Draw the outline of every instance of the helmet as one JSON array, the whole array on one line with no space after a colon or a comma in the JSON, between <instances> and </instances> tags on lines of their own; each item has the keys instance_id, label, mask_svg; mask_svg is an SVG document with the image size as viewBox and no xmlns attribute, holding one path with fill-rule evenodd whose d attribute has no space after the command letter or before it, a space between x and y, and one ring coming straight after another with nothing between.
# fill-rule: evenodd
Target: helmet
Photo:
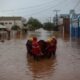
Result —
<instances>
[{"instance_id":1,"label":"helmet","mask_svg":"<svg viewBox=\"0 0 80 80\"><path fill-rule=\"evenodd\" d=\"M33 41L37 41L37 37L33 37Z\"/></svg>"},{"instance_id":2,"label":"helmet","mask_svg":"<svg viewBox=\"0 0 80 80\"><path fill-rule=\"evenodd\" d=\"M47 42L51 42L51 40L53 39L49 38L48 37Z\"/></svg>"},{"instance_id":3,"label":"helmet","mask_svg":"<svg viewBox=\"0 0 80 80\"><path fill-rule=\"evenodd\" d=\"M28 40L32 41L33 40L31 36Z\"/></svg>"},{"instance_id":4,"label":"helmet","mask_svg":"<svg viewBox=\"0 0 80 80\"><path fill-rule=\"evenodd\" d=\"M52 36L52 39L56 39L56 37L54 36Z\"/></svg>"}]
</instances>

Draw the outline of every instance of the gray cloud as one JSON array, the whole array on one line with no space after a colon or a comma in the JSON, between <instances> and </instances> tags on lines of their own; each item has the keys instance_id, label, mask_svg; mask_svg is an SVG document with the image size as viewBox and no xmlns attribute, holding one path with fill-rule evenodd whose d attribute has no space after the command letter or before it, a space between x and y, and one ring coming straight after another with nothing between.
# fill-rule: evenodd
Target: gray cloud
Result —
<instances>
[{"instance_id":1,"label":"gray cloud","mask_svg":"<svg viewBox=\"0 0 80 80\"><path fill-rule=\"evenodd\" d=\"M34 17L41 19L41 18L45 18L45 21L48 17L52 17L56 14L52 11L55 9L59 9L61 11L58 13L69 13L70 8L71 9L74 9L74 6L77 13L78 12L79 14L80 9L79 11L80 7L80 3L79 5L80 1L80 0L0 0L0 16L22 16L26 17L26 18L31 16Z\"/></svg>"}]
</instances>

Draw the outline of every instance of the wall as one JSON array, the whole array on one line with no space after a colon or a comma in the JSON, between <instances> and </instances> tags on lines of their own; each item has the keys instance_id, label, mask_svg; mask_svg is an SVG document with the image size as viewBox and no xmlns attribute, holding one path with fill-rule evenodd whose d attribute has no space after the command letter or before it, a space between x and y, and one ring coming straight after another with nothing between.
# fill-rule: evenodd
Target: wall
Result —
<instances>
[{"instance_id":1,"label":"wall","mask_svg":"<svg viewBox=\"0 0 80 80\"><path fill-rule=\"evenodd\" d=\"M20 20L7 20L9 21L5 20L6 21L3 20L1 21L0 22L0 23L4 23L2 24L8 28L8 29L12 29L10 28L15 24L19 26L21 29L23 26L22 21Z\"/></svg>"}]
</instances>

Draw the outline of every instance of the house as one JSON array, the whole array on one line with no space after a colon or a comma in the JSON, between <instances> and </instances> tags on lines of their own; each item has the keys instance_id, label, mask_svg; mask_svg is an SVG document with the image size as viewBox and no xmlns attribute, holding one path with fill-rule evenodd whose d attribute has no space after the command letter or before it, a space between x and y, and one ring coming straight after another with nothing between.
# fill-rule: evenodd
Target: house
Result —
<instances>
[{"instance_id":1,"label":"house","mask_svg":"<svg viewBox=\"0 0 80 80\"><path fill-rule=\"evenodd\" d=\"M23 26L23 24L22 17L0 17L0 24L6 26L9 30L13 27L12 26L16 25L20 27L21 29Z\"/></svg>"},{"instance_id":2,"label":"house","mask_svg":"<svg viewBox=\"0 0 80 80\"><path fill-rule=\"evenodd\" d=\"M7 38L8 34L6 26L0 25L0 41L2 41Z\"/></svg>"}]
</instances>

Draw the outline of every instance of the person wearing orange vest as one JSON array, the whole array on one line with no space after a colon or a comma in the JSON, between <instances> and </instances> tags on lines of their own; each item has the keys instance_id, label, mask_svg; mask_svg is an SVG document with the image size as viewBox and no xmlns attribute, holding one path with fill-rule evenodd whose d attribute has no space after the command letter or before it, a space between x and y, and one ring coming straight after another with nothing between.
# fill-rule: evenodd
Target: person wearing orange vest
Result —
<instances>
[{"instance_id":1,"label":"person wearing orange vest","mask_svg":"<svg viewBox=\"0 0 80 80\"><path fill-rule=\"evenodd\" d=\"M53 55L54 58L56 50L57 44L57 42L56 37L55 39L54 37L50 39L47 43L47 50L46 48L47 52L47 57L49 58Z\"/></svg>"},{"instance_id":2,"label":"person wearing orange vest","mask_svg":"<svg viewBox=\"0 0 80 80\"><path fill-rule=\"evenodd\" d=\"M45 57L50 58L51 58L51 48L50 44L51 42L51 38L47 38L49 39L46 41L47 46L46 47L46 51L45 49L46 53Z\"/></svg>"},{"instance_id":3,"label":"person wearing orange vest","mask_svg":"<svg viewBox=\"0 0 80 80\"><path fill-rule=\"evenodd\" d=\"M37 41L37 38L35 37L33 37L32 46L32 52L34 59L39 60L41 52L40 46L39 45Z\"/></svg>"},{"instance_id":4,"label":"person wearing orange vest","mask_svg":"<svg viewBox=\"0 0 80 80\"><path fill-rule=\"evenodd\" d=\"M50 42L50 46L49 51L51 54L51 56L52 54L54 58L57 46L57 42L56 38L52 37L51 41Z\"/></svg>"},{"instance_id":5,"label":"person wearing orange vest","mask_svg":"<svg viewBox=\"0 0 80 80\"><path fill-rule=\"evenodd\" d=\"M57 45L57 39L54 37L52 37L52 42L54 45L53 46L54 48L53 51L54 56L56 51Z\"/></svg>"}]
</instances>

